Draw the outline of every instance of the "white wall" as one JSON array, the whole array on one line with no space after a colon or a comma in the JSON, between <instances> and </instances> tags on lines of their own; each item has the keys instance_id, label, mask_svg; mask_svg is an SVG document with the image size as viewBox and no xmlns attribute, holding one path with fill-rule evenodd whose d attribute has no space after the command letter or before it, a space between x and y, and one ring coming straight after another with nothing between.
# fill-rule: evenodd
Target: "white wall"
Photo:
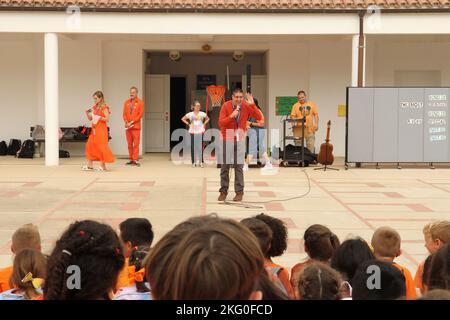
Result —
<instances>
[{"instance_id":1,"label":"white wall","mask_svg":"<svg viewBox=\"0 0 450 320\"><path fill-rule=\"evenodd\" d=\"M132 85L137 87L141 98L144 98L143 87L144 64L143 49L143 44L139 42L124 42L104 41L102 49L102 80L105 99L111 110L111 114L110 127L112 140L110 142L110 146L114 154L121 156L128 155L127 143L126 142L124 125L122 117L123 105L124 101L129 97L129 89ZM142 152L142 147L145 141L141 141L141 154Z\"/></svg>"},{"instance_id":2,"label":"white wall","mask_svg":"<svg viewBox=\"0 0 450 320\"><path fill-rule=\"evenodd\" d=\"M83 110L92 104L92 92L102 89L112 112L111 129L112 139L110 144L115 154L121 156L128 154L122 121L122 106L129 93L129 86L136 85L143 97L144 50L199 50L199 43L179 42L122 41L110 39L100 40L82 38L60 40L60 126L74 126L84 123ZM306 90L312 100L319 104L320 128L316 136L316 152L325 137L327 119L332 121L331 141L335 148L335 156L344 156L345 128L344 118L337 118L337 105L345 103L345 87L350 84L351 70L351 37L335 38L328 37L320 39L303 38L304 40L260 42L247 43L219 42L213 46L219 50L266 50L266 66L268 86L268 120L270 128L282 128L279 117L275 116L275 100L276 96L295 95L300 88ZM0 140L8 140L14 137L25 139L29 137L29 127L37 123L43 124L44 115L43 90L43 35L0 35ZM450 86L450 44L449 39L436 39L429 36L402 38L385 38L378 36L367 38L367 85L394 85L394 70L441 70L443 86ZM73 154L84 154L84 145L64 145Z\"/></svg>"},{"instance_id":3,"label":"white wall","mask_svg":"<svg viewBox=\"0 0 450 320\"><path fill-rule=\"evenodd\" d=\"M433 70L441 70L441 86L450 86L450 62L448 57L450 56L450 39L439 39L433 40L433 37L419 37L411 38L407 41L398 36L393 38L385 39L379 37L375 38L368 38L367 48L369 66L371 64L370 71L367 75L366 86L394 86L394 74L396 70L406 71ZM426 81L422 85L427 86Z\"/></svg>"},{"instance_id":4,"label":"white wall","mask_svg":"<svg viewBox=\"0 0 450 320\"><path fill-rule=\"evenodd\" d=\"M321 143L323 143L326 137L326 123L331 119L331 126L330 141L334 148L334 156L345 156L345 117L337 117L338 104L346 105L346 87L351 85L351 39L339 41L315 41L310 43L310 74L309 97L317 104L319 113L319 129L316 133L316 153L319 152Z\"/></svg>"},{"instance_id":5,"label":"white wall","mask_svg":"<svg viewBox=\"0 0 450 320\"><path fill-rule=\"evenodd\" d=\"M345 152L345 118L337 116L337 109L339 104L345 104L346 92L346 86L350 85L351 77L351 38L340 40L315 40L292 43L272 44L268 53L268 70L269 104L272 109L270 116L270 128L280 128L280 140L282 136L282 126L281 117L275 115L275 96L295 96L300 89L306 90L309 99L317 103L319 115L319 130L316 134L316 152L319 152L320 144L325 140L326 132L326 124L328 120L332 120L331 142L334 146L334 156L343 156ZM293 144L292 140L286 142ZM272 146L275 141L271 141Z\"/></svg>"},{"instance_id":6,"label":"white wall","mask_svg":"<svg viewBox=\"0 0 450 320\"><path fill-rule=\"evenodd\" d=\"M36 36L30 37L19 36L15 38L0 39L0 141L4 140L8 143L10 138L17 138L23 140L30 138L30 127L37 123L38 116L37 101L40 95L38 93L40 76L39 63L43 62L38 60L40 48L39 41ZM43 42L43 36L39 39Z\"/></svg>"}]
</instances>

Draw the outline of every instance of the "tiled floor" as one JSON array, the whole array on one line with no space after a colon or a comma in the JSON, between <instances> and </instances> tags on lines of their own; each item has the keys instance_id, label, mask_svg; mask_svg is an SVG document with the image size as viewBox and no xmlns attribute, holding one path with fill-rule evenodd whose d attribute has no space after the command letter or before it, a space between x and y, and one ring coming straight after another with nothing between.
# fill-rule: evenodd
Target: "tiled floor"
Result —
<instances>
[{"instance_id":1,"label":"tiled floor","mask_svg":"<svg viewBox=\"0 0 450 320\"><path fill-rule=\"evenodd\" d=\"M240 219L264 212L284 220L289 228L289 245L286 254L276 260L288 268L305 257L302 242L303 231L311 224L320 223L328 226L343 240L347 237L358 234L369 241L375 228L386 224L395 228L401 233L403 254L397 261L415 272L416 266L426 255L421 232L423 226L430 220L440 218L450 219L450 171L449 167L432 170L425 166L405 168L401 170L391 167L378 170L372 167L354 168L347 171L338 163L339 171L315 171L311 168L281 168L273 175L262 175L258 169L251 169L245 175L246 184L244 204L232 205L218 203L219 171L213 164L203 168L192 168L188 165L173 165L167 154L152 154L145 157L140 168L124 166L125 160L120 160L110 167L110 172L83 172L79 170L84 160L80 158L62 159L61 166L50 168L43 166L43 159L26 160L7 157L0 157L0 268L11 263L10 239L14 230L23 224L32 222L39 225L45 252L49 252L55 240L70 223L77 219L96 219L109 223L116 228L121 221L129 217L147 217L154 226L157 240L175 225L188 217L215 212L224 217Z\"/></svg>"}]
</instances>

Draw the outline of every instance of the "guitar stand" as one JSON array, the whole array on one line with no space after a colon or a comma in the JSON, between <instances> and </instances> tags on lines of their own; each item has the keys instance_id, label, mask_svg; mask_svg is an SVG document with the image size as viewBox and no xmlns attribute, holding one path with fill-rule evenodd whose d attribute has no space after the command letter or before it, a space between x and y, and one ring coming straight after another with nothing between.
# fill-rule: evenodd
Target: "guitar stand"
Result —
<instances>
[{"instance_id":1,"label":"guitar stand","mask_svg":"<svg viewBox=\"0 0 450 320\"><path fill-rule=\"evenodd\" d=\"M324 172L325 171L328 169L328 170L332 170L339 171L340 169L327 166L326 164L325 166L317 168L314 168L314 170L322 170L322 168Z\"/></svg>"}]
</instances>

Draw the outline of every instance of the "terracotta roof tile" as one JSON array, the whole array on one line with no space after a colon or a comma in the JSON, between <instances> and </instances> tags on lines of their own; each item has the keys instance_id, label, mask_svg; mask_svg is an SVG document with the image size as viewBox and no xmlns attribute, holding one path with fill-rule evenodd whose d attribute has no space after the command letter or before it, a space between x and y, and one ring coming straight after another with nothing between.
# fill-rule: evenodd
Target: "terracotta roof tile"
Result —
<instances>
[{"instance_id":1,"label":"terracotta roof tile","mask_svg":"<svg viewBox=\"0 0 450 320\"><path fill-rule=\"evenodd\" d=\"M410 8L433 9L450 9L450 0L0 0L0 8L37 8L44 9L62 8L72 5L80 6L81 10L90 8L105 9L124 9L128 10L135 9L162 10L213 10L217 11L224 10L245 10L249 11L256 10L277 10L281 11L286 10L337 9L364 9L372 5L376 5L383 9L405 9Z\"/></svg>"}]
</instances>

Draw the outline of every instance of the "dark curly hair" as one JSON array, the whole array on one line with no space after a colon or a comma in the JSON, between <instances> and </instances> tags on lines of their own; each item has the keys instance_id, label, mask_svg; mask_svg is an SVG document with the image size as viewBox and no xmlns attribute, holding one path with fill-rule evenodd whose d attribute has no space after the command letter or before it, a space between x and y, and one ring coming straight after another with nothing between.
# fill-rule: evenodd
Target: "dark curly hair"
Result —
<instances>
[{"instance_id":1,"label":"dark curly hair","mask_svg":"<svg viewBox=\"0 0 450 320\"><path fill-rule=\"evenodd\" d=\"M275 257L280 256L286 251L287 247L288 232L287 228L285 224L282 220L269 216L262 213L254 217L263 221L269 226L272 231L272 239L270 248L267 253L267 256L271 257Z\"/></svg>"},{"instance_id":2,"label":"dark curly hair","mask_svg":"<svg viewBox=\"0 0 450 320\"><path fill-rule=\"evenodd\" d=\"M240 221L240 223L247 227L256 237L260 245L261 250L265 257L266 258L271 258L267 254L270 248L272 239L272 232L270 228L267 224L260 220L255 218L247 218Z\"/></svg>"},{"instance_id":3,"label":"dark curly hair","mask_svg":"<svg viewBox=\"0 0 450 320\"><path fill-rule=\"evenodd\" d=\"M124 265L125 260L120 240L114 230L108 225L89 220L85 220L72 223L56 243L55 247L48 260L47 269L47 276L43 290L45 300L80 300L109 299L109 292L115 288L118 276ZM67 273L68 267L73 265L77 266L81 269L80 280L81 287L78 289L70 289L67 285L67 281L71 274Z\"/></svg>"},{"instance_id":4,"label":"dark curly hair","mask_svg":"<svg viewBox=\"0 0 450 320\"><path fill-rule=\"evenodd\" d=\"M143 268L144 268L144 266L143 262L148 253L151 247L147 246L141 246L137 247L138 246L134 247L130 255L129 260L129 266L134 266L136 271L138 271ZM136 285L137 292L141 292L142 293L146 292L150 292L150 289L146 286L144 282L140 282L136 281L135 285Z\"/></svg>"}]
</instances>

